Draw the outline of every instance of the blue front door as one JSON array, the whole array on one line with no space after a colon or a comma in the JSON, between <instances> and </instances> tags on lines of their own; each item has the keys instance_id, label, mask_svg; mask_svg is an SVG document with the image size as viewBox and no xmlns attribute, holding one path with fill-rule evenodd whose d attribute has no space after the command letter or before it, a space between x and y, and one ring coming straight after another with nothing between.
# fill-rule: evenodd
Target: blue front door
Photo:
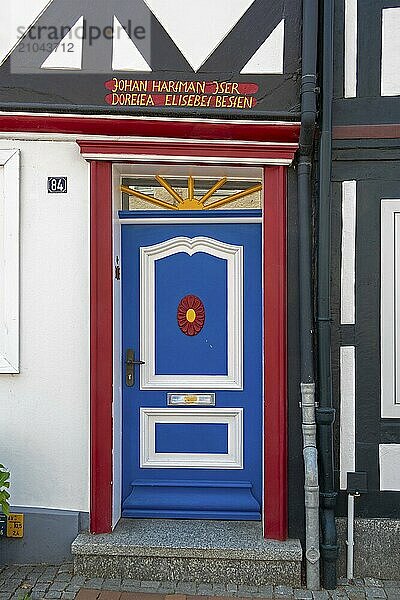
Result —
<instances>
[{"instance_id":1,"label":"blue front door","mask_svg":"<svg viewBox=\"0 0 400 600\"><path fill-rule=\"evenodd\" d=\"M123 346L123 359L135 357L145 363L139 366L126 365L123 380L123 516L133 517L242 519L255 520L261 519L262 483L262 299L261 274L261 225L257 223L190 223L179 222L172 223L122 224Z\"/></svg>"}]
</instances>

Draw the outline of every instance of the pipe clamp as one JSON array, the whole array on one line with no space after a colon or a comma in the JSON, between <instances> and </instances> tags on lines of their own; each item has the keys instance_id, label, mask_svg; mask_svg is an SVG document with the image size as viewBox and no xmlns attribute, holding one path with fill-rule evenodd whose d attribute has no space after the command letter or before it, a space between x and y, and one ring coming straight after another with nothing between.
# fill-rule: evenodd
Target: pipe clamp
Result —
<instances>
[{"instance_id":1,"label":"pipe clamp","mask_svg":"<svg viewBox=\"0 0 400 600\"><path fill-rule=\"evenodd\" d=\"M312 564L316 563L319 559L320 558L320 554L319 550L315 547L314 546L310 546L307 550L305 554L306 558L306 560Z\"/></svg>"}]
</instances>

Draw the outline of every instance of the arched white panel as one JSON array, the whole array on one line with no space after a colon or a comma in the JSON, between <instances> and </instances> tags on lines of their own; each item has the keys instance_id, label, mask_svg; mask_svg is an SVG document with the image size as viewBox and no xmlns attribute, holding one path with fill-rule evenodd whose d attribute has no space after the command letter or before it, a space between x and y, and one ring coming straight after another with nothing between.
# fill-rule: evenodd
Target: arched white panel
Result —
<instances>
[{"instance_id":1,"label":"arched white panel","mask_svg":"<svg viewBox=\"0 0 400 600\"><path fill-rule=\"evenodd\" d=\"M154 389L243 389L243 247L228 244L211 238L203 237L188 238L184 237L175 237L155 245L140 248L140 347L141 357L145 364L141 367L140 386L141 390ZM182 252L191 256L199 251L227 261L227 315L228 329L227 360L227 375L160 375L155 373L155 265L156 261Z\"/></svg>"}]
</instances>

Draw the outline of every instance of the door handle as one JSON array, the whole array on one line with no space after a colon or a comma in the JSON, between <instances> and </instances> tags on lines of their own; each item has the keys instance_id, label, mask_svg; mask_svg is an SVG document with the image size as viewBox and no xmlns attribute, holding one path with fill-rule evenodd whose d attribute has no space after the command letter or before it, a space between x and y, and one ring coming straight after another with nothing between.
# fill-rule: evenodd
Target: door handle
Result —
<instances>
[{"instance_id":1,"label":"door handle","mask_svg":"<svg viewBox=\"0 0 400 600\"><path fill-rule=\"evenodd\" d=\"M126 386L130 387L134 386L135 382L135 366L145 364L145 362L140 360L135 360L135 351L132 349L127 349L126 353L125 368L125 380Z\"/></svg>"}]
</instances>

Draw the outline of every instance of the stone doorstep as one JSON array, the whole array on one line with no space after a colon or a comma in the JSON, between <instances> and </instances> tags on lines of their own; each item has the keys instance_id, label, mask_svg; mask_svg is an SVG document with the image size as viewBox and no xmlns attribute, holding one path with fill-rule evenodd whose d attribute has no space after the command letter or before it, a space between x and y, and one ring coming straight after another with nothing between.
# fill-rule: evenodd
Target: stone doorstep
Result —
<instances>
[{"instance_id":1,"label":"stone doorstep","mask_svg":"<svg viewBox=\"0 0 400 600\"><path fill-rule=\"evenodd\" d=\"M273 583L300 586L302 550L299 540L276 541L263 539L261 522L253 522L147 519L121 519L114 531L109 534L92 535L87 533L79 534L72 545L75 573L89 577L117 577L164 581L194 581L198 583L234 583L240 585L263 585Z\"/></svg>"},{"instance_id":2,"label":"stone doorstep","mask_svg":"<svg viewBox=\"0 0 400 600\"><path fill-rule=\"evenodd\" d=\"M302 550L299 540L276 541L263 538L261 522L251 521L236 521L160 519L120 519L114 531L108 534L98 534L80 533L74 541L71 548L74 555L143 556L195 558L277 561L287 561L294 562L302 560Z\"/></svg>"}]
</instances>

